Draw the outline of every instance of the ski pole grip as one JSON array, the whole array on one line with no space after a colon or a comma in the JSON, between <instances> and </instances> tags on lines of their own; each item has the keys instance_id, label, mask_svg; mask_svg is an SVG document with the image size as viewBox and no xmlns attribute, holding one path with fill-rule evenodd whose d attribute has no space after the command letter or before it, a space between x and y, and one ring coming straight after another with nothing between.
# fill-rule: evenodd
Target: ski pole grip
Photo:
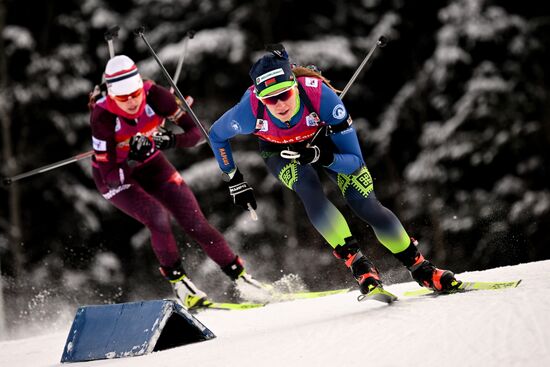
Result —
<instances>
[{"instance_id":1,"label":"ski pole grip","mask_svg":"<svg viewBox=\"0 0 550 367\"><path fill-rule=\"evenodd\" d=\"M118 33L120 28L119 26L114 26L107 31L105 32L104 37L107 42L109 51L110 58L113 58L115 55L114 47L114 43L113 39L117 37L118 37Z\"/></svg>"}]
</instances>

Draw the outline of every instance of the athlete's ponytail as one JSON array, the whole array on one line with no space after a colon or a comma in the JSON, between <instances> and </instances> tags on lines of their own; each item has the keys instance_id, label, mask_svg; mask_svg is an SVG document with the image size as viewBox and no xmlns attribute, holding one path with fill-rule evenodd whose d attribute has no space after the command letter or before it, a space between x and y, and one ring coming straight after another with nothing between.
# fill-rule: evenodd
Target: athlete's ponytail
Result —
<instances>
[{"instance_id":1,"label":"athlete's ponytail","mask_svg":"<svg viewBox=\"0 0 550 367\"><path fill-rule=\"evenodd\" d=\"M296 77L303 77L301 76L309 77L313 77L321 79L324 83L336 93L341 93L341 91L335 88L331 85L329 80L324 77L316 67L312 66L304 66L294 65L292 69L292 70Z\"/></svg>"}]
</instances>

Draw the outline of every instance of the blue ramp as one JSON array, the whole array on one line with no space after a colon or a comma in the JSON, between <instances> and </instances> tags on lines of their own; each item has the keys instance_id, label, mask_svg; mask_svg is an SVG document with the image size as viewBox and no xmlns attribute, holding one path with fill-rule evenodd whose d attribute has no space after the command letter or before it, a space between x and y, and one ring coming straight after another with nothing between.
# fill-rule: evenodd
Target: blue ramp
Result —
<instances>
[{"instance_id":1,"label":"blue ramp","mask_svg":"<svg viewBox=\"0 0 550 367\"><path fill-rule=\"evenodd\" d=\"M74 362L142 355L179 346L215 338L213 333L186 310L174 301L166 300L155 300L129 303L106 305L83 306L78 309L66 342L62 357L61 362Z\"/></svg>"}]
</instances>

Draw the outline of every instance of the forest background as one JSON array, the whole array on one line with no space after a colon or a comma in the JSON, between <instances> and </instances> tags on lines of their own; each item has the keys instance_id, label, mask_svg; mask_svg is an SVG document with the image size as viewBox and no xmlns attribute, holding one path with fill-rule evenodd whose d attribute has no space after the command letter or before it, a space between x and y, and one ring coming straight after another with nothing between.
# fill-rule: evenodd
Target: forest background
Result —
<instances>
[{"instance_id":1,"label":"forest background","mask_svg":"<svg viewBox=\"0 0 550 367\"><path fill-rule=\"evenodd\" d=\"M10 177L91 150L91 136L87 103L89 93L100 81L109 54L103 33L116 24L121 28L115 43L115 52L127 54L137 62L142 75L166 86L162 74L141 40L132 34L139 25L171 74L187 42L187 51L178 89L195 98L194 111L207 128L239 99L251 82L247 74L251 64L261 55L265 44L282 42L296 64L315 64L337 89L344 87L369 50L383 34L389 41L386 47L377 51L343 100L354 120L378 198L399 216L409 233L419 240L422 251L438 265L458 272L483 269L550 258L550 192L549 188L550 78L546 72L550 59L550 17L539 1L487 0L407 1L357 0L353 1L227 0L20 1L0 0L0 175ZM22 180L0 189L0 304L4 304L0 317L0 331L29 321L29 317L52 318L51 304L64 308L87 303L120 302L169 296L170 288L159 274L146 229L110 205L98 194L92 181L89 160L83 161ZM297 197L268 175L257 150L256 138L248 136L232 140L236 161L257 195L259 221L255 222L232 204L208 145L166 153L191 187L210 222L220 229L257 279L272 281L294 273L312 290L354 285L348 270L333 257L329 247L311 226ZM376 240L371 230L346 207L335 186L324 177L326 192L348 218L354 235L382 272L385 283L409 280L409 275ZM217 297L229 296L230 282L190 239L174 226L189 274L204 291ZM186 40L191 30L196 36Z\"/></svg>"}]
</instances>

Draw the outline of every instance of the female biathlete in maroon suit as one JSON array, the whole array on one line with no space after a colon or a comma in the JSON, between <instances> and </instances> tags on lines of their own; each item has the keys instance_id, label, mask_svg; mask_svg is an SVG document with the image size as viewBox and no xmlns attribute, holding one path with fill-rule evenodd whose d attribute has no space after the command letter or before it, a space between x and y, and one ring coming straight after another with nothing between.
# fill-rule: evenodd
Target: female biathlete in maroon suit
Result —
<instances>
[{"instance_id":1,"label":"female biathlete in maroon suit","mask_svg":"<svg viewBox=\"0 0 550 367\"><path fill-rule=\"evenodd\" d=\"M207 255L232 279L238 284L261 286L244 270L242 261L231 249L220 233L208 223L201 210L193 193L176 170L167 160L161 150L174 147L193 147L201 141L200 130L179 107L174 96L166 89L149 81L143 81L134 62L126 56L120 55L109 60L105 72L107 95L92 104L91 121L94 155L92 161L94 181L101 194L116 207L145 225L150 231L153 250L160 263L161 272L171 283L177 297L186 308L204 307L208 301L205 294L192 283L183 268L180 253L171 229L171 214L189 236L198 242ZM185 132L181 134L175 134L162 128L165 118L181 126Z\"/></svg>"}]
</instances>

